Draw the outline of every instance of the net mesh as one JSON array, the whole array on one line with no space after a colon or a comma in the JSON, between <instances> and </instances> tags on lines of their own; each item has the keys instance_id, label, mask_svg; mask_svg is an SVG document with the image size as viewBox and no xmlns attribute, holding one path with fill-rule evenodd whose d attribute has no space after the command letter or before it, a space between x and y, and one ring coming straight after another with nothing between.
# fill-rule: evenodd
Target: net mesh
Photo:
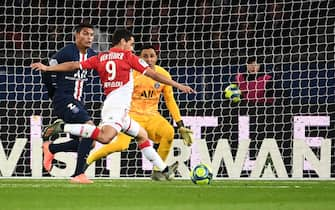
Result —
<instances>
[{"instance_id":1,"label":"net mesh","mask_svg":"<svg viewBox=\"0 0 335 210\"><path fill-rule=\"evenodd\" d=\"M174 146L169 161L177 159L183 162L177 176L188 177L186 171L199 162L208 162L213 168L215 177L330 177L335 177L333 145L331 141L335 136L335 101L334 36L335 6L334 1L268 1L264 0L256 1L200 0L196 1L109 1L105 0L97 1L30 1L1 1L0 6L0 77L0 139L0 171L3 177L28 176L51 176L41 168L40 141L31 130L30 115L42 116L42 126L51 123L55 118L39 73L31 71L29 64L36 61L46 62L55 52L67 44L73 42L73 27L82 22L89 22L96 26L94 48L98 51L109 50L111 35L115 29L125 27L134 32L137 50L144 43L151 43L159 53L159 64L168 70L176 81L190 85L199 92L193 96L174 92L185 122L195 131L196 142L191 148L184 147L177 131ZM225 97L224 89L230 84L235 83L237 73L246 71L246 61L249 56L256 56L262 64L265 73L273 76L271 90L274 101L269 104L250 103L245 97L238 104ZM142 158L136 144L131 143L129 150L101 160L89 170L92 176L141 177L150 175L150 167ZM85 90L85 102L96 124L100 119L100 108L103 98L98 76L92 74ZM68 176L72 174L73 155L59 154L56 165L59 170L54 172L53 176ZM165 105L161 102L160 107L163 115L172 120ZM33 119L33 123L38 126L39 119Z\"/></svg>"}]
</instances>

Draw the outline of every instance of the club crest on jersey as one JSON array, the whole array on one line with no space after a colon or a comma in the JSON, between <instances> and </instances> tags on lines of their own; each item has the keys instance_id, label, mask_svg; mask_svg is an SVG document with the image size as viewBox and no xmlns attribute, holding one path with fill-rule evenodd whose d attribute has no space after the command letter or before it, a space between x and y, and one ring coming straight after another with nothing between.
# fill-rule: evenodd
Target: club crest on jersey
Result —
<instances>
[{"instance_id":1,"label":"club crest on jersey","mask_svg":"<svg viewBox=\"0 0 335 210\"><path fill-rule=\"evenodd\" d=\"M161 83L157 82L154 84L154 88L157 89L160 87L160 84Z\"/></svg>"}]
</instances>

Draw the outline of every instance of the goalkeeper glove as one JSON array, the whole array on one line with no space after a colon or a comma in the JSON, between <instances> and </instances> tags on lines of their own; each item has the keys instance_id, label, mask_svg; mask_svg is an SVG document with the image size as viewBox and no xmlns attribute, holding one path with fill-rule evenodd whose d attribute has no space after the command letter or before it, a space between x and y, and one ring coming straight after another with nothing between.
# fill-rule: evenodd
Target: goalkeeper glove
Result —
<instances>
[{"instance_id":1,"label":"goalkeeper glove","mask_svg":"<svg viewBox=\"0 0 335 210\"><path fill-rule=\"evenodd\" d=\"M193 142L193 131L185 127L184 126L183 122L182 121L178 121L180 122L177 122L177 124L179 128L179 132L181 135L183 139L184 144L187 146L191 146Z\"/></svg>"}]
</instances>

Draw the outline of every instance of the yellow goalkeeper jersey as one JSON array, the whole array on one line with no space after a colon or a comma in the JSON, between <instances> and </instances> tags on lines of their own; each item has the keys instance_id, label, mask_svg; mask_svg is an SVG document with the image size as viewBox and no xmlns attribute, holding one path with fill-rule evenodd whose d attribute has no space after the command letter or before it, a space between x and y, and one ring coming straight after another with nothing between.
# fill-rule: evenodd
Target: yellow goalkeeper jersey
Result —
<instances>
[{"instance_id":1,"label":"yellow goalkeeper jersey","mask_svg":"<svg viewBox=\"0 0 335 210\"><path fill-rule=\"evenodd\" d=\"M160 83L136 71L133 72L134 82L134 87L130 111L130 114L138 114L142 115L149 116L160 114L158 111L158 105L160 98L161 93L163 93L164 99L167 107L172 116L173 119L177 122L181 120L180 112L175 100L173 93L173 89L171 86ZM171 79L171 74L163 68L155 64L155 71Z\"/></svg>"}]
</instances>

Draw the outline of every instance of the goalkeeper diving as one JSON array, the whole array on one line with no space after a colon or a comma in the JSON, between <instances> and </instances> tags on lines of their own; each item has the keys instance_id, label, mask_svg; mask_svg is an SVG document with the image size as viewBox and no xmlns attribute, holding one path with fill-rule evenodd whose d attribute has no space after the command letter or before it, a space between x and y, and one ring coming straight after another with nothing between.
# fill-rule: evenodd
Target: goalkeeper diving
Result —
<instances>
[{"instance_id":1,"label":"goalkeeper diving","mask_svg":"<svg viewBox=\"0 0 335 210\"><path fill-rule=\"evenodd\" d=\"M182 138L185 145L190 146L193 141L193 132L189 129L185 127L181 118L180 112L175 100L172 87L167 85L162 84L144 75L135 71L133 72L134 84L131 106L129 112L130 117L141 125L147 132L150 139L154 139L154 143L159 145L157 151L162 160L166 161L168 155L171 149L172 143L174 139L174 129L170 123L159 113L158 106L161 94L163 93L164 99L167 107L178 127L178 130ZM115 139L89 155L86 161L88 165L112 153L127 150L132 138L132 137L120 132L116 139ZM168 71L156 64L158 58L157 53L153 47L154 46L146 45L140 49L140 57L147 62L152 69L161 74L171 79L171 76ZM158 169L154 168L151 177L155 181L163 181L167 179Z\"/></svg>"}]
</instances>

